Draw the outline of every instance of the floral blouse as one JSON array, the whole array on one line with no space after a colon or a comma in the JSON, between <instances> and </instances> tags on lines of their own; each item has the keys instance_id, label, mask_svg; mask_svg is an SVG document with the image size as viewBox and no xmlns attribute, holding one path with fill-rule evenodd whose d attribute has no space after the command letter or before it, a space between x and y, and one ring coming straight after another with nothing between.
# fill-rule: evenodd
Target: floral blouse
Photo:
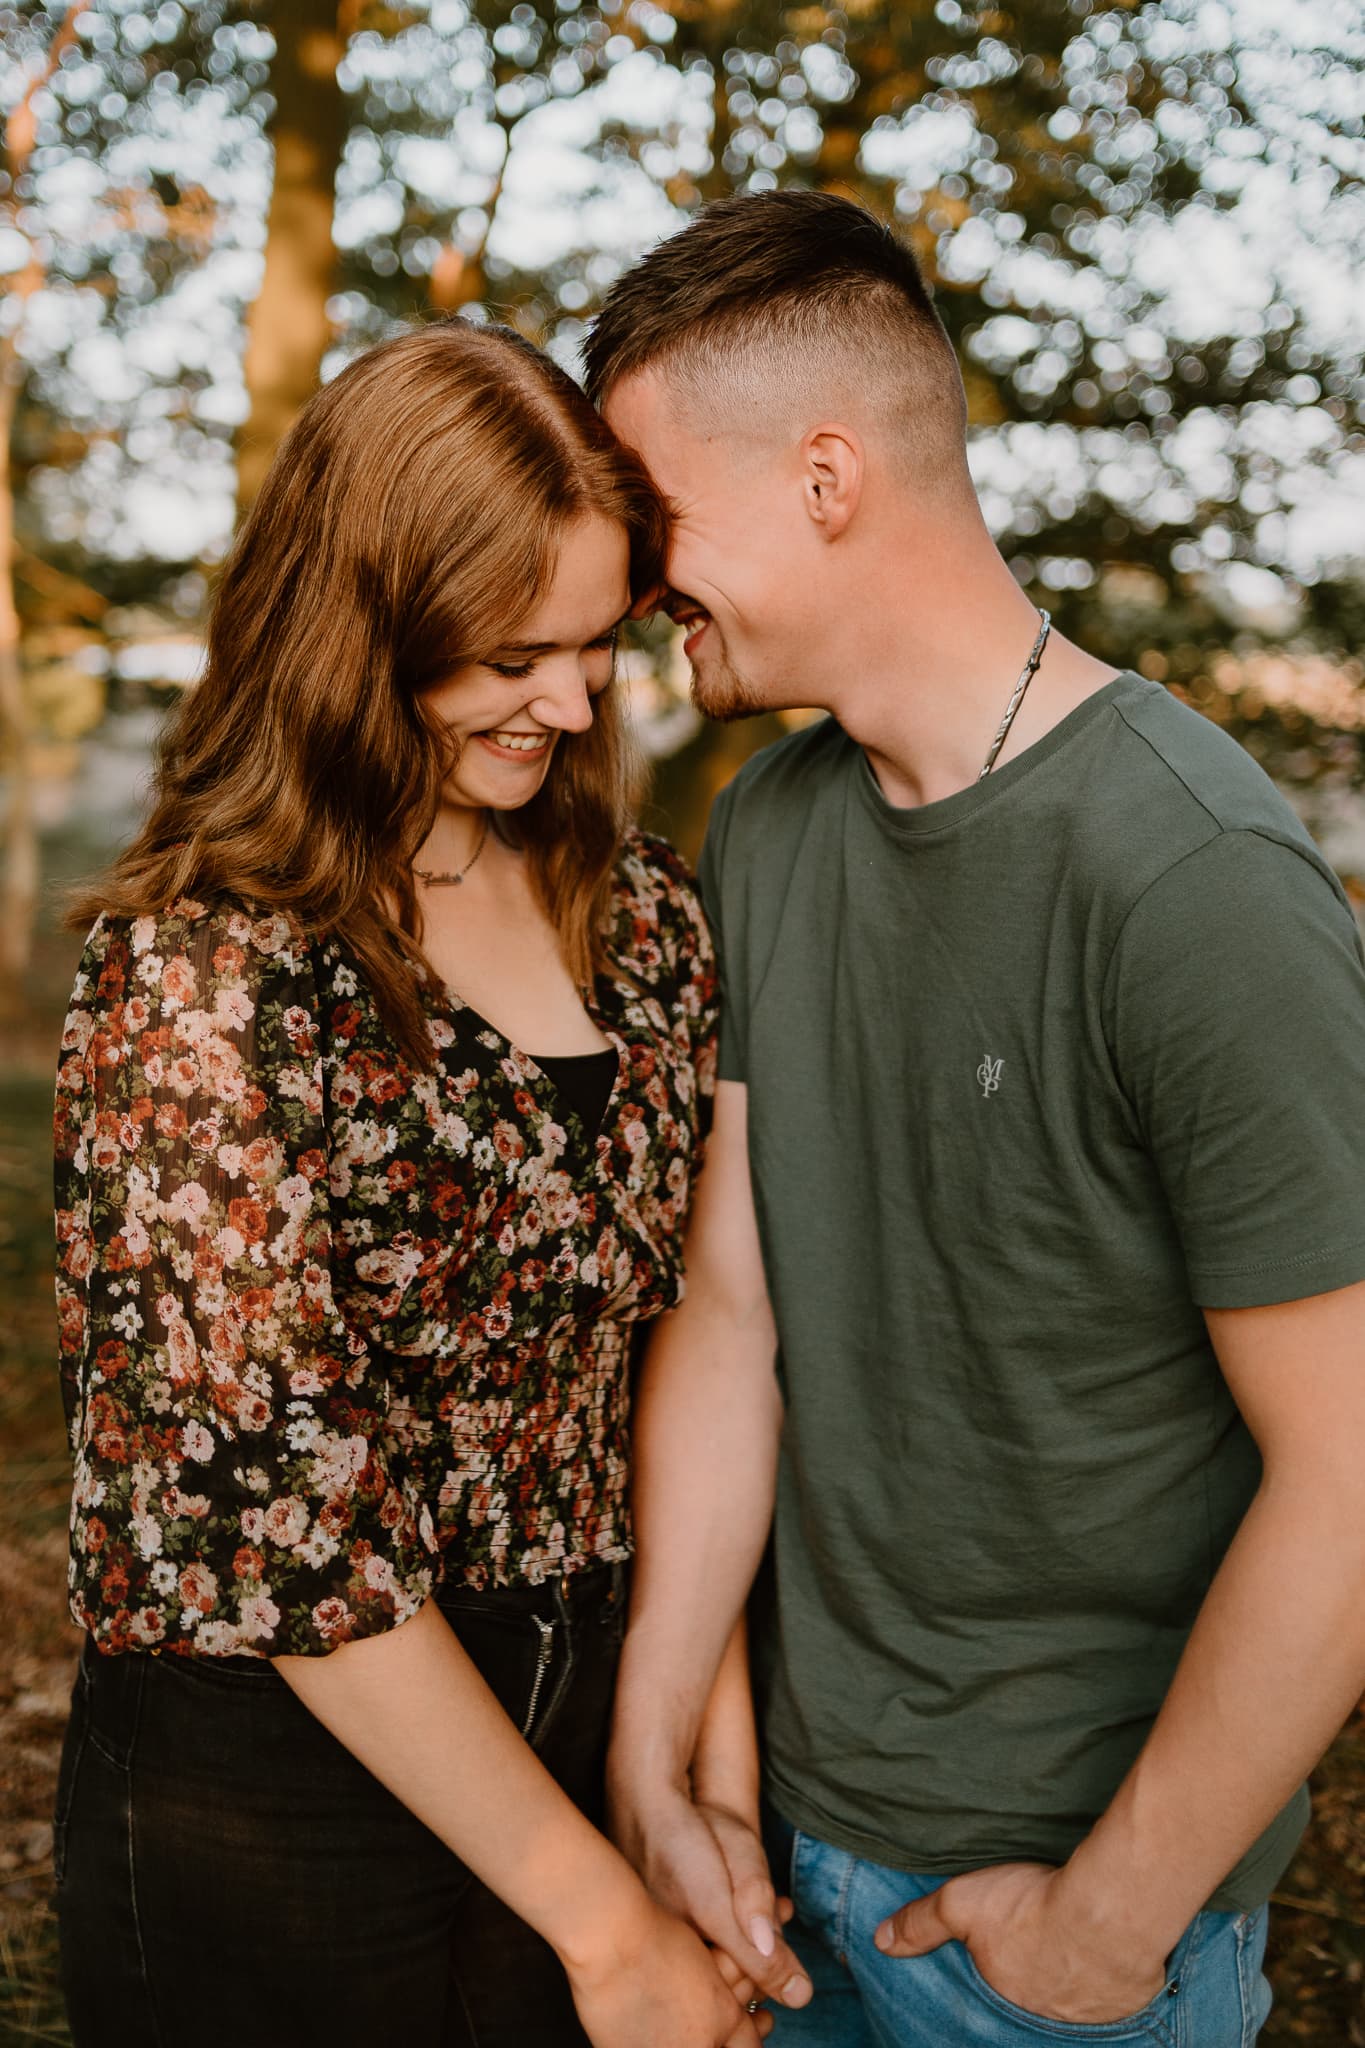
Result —
<instances>
[{"instance_id":1,"label":"floral blouse","mask_svg":"<svg viewBox=\"0 0 1365 2048\"><path fill-rule=\"evenodd\" d=\"M423 994L435 1065L420 1073L403 1060L362 977L339 944L244 904L179 901L165 916L99 920L86 946L65 1031L56 1106L58 1285L64 1396L75 1464L70 1579L72 1611L108 1651L155 1646L209 1654L321 1653L409 1618L443 1576L477 1589L529 1582L629 1555L625 1489L631 1332L681 1298L681 1243L714 1075L716 979L710 942L684 864L660 842L633 834L616 868L610 953L621 974L599 978L588 1008L619 1056L616 1082L600 1131L587 1131L534 1062L446 989Z\"/></svg>"}]
</instances>

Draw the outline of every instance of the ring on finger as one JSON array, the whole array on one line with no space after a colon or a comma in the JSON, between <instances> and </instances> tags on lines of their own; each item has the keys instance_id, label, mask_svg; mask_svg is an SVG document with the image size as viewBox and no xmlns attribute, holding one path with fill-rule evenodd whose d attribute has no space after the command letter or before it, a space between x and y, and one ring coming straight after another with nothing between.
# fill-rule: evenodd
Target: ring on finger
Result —
<instances>
[{"instance_id":1,"label":"ring on finger","mask_svg":"<svg viewBox=\"0 0 1365 2048\"><path fill-rule=\"evenodd\" d=\"M762 2001L759 1997L754 1997L749 2000L746 2006L746 2013L751 2016L757 2013L760 2009Z\"/></svg>"}]
</instances>

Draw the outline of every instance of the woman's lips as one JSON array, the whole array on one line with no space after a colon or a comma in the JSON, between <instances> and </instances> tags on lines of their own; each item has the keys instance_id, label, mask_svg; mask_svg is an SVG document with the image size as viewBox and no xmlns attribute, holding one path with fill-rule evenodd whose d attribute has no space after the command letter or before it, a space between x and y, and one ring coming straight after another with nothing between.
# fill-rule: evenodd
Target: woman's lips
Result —
<instances>
[{"instance_id":1,"label":"woman's lips","mask_svg":"<svg viewBox=\"0 0 1365 2048\"><path fill-rule=\"evenodd\" d=\"M554 736L550 733L539 736L538 743L533 746L522 744L515 747L501 743L492 733L480 732L476 736L490 752L503 762L538 762L544 759ZM523 742L532 738L529 734L507 735Z\"/></svg>"}]
</instances>

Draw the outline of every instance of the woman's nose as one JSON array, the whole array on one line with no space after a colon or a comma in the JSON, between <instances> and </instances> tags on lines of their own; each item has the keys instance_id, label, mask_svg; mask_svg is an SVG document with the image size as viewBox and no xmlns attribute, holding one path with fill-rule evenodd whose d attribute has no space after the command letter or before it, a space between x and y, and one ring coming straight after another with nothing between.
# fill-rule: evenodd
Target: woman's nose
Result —
<instances>
[{"instance_id":1,"label":"woman's nose","mask_svg":"<svg viewBox=\"0 0 1365 2048\"><path fill-rule=\"evenodd\" d=\"M547 727L572 732L586 731L592 724L592 708L586 679L580 670L575 669L562 675L530 705L533 714Z\"/></svg>"}]
</instances>

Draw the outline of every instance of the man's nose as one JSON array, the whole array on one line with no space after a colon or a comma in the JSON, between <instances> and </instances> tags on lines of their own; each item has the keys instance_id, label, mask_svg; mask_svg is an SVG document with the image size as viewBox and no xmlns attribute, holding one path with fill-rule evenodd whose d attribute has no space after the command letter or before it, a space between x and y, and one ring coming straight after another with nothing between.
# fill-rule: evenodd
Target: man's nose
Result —
<instances>
[{"instance_id":1,"label":"man's nose","mask_svg":"<svg viewBox=\"0 0 1365 2048\"><path fill-rule=\"evenodd\" d=\"M632 604L628 616L633 619L640 619L648 617L662 608L669 587L666 582L661 580L639 594Z\"/></svg>"}]
</instances>

